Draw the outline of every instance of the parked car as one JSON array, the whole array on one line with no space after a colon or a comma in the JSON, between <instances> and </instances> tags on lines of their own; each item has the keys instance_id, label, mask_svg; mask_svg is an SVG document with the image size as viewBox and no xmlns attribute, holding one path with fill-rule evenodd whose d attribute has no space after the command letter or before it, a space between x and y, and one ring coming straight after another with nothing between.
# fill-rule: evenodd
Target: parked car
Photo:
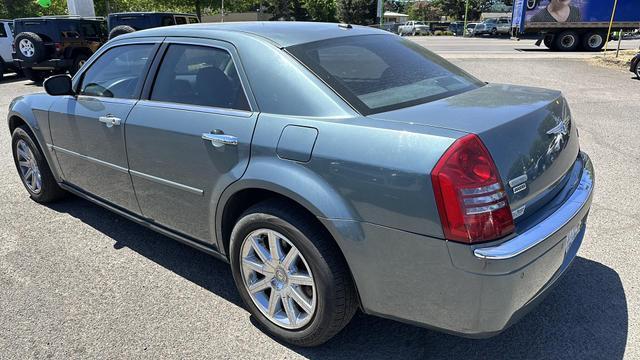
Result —
<instances>
[{"instance_id":1,"label":"parked car","mask_svg":"<svg viewBox=\"0 0 640 360\"><path fill-rule=\"evenodd\" d=\"M402 36L408 34L413 36L420 35L426 35L430 34L429 25L424 22L420 21L409 21L404 24L398 27L398 35Z\"/></svg>"},{"instance_id":2,"label":"parked car","mask_svg":"<svg viewBox=\"0 0 640 360\"><path fill-rule=\"evenodd\" d=\"M41 82L49 75L68 71L72 74L76 73L89 58L107 40L106 25L103 18L90 18L74 16L47 16L47 17L15 19L14 23L16 36L15 37L13 59L29 79L35 82Z\"/></svg>"},{"instance_id":3,"label":"parked car","mask_svg":"<svg viewBox=\"0 0 640 360\"><path fill-rule=\"evenodd\" d=\"M194 14L157 12L127 12L123 13L115 13L109 14L108 20L109 32L109 40L120 35L140 30L158 27L176 25L199 23L198 17Z\"/></svg>"},{"instance_id":4,"label":"parked car","mask_svg":"<svg viewBox=\"0 0 640 360\"><path fill-rule=\"evenodd\" d=\"M4 73L9 72L14 72L18 70L14 64L12 56L13 36L13 21L0 19L0 80L2 80Z\"/></svg>"},{"instance_id":5,"label":"parked car","mask_svg":"<svg viewBox=\"0 0 640 360\"><path fill-rule=\"evenodd\" d=\"M43 84L47 93L22 96L11 102L8 119L16 168L29 196L43 204L73 193L134 221L230 263L233 277L247 309L266 332L289 343L310 347L325 342L344 327L356 310L475 338L499 334L532 308L553 286L573 261L583 238L594 186L594 171L588 156L580 150L577 126L561 92L537 88L484 83L413 42L381 30L342 24L291 22L250 22L150 29L118 37L99 50L72 80L67 74L51 77Z\"/></svg>"},{"instance_id":6,"label":"parked car","mask_svg":"<svg viewBox=\"0 0 640 360\"><path fill-rule=\"evenodd\" d=\"M493 36L504 35L509 35L511 28L511 23L510 19L506 18L501 18L497 19L493 18L492 19L488 19L478 24L474 29L474 35L489 35Z\"/></svg>"},{"instance_id":7,"label":"parked car","mask_svg":"<svg viewBox=\"0 0 640 360\"><path fill-rule=\"evenodd\" d=\"M640 53L638 53L632 60L630 66L630 71L636 74L639 80L640 78Z\"/></svg>"},{"instance_id":8,"label":"parked car","mask_svg":"<svg viewBox=\"0 0 640 360\"><path fill-rule=\"evenodd\" d=\"M464 34L464 22L453 22L449 25L448 30L448 31L452 32L454 36L463 36Z\"/></svg>"},{"instance_id":9,"label":"parked car","mask_svg":"<svg viewBox=\"0 0 640 360\"><path fill-rule=\"evenodd\" d=\"M466 31L466 35L469 36L474 36L475 34L475 28L477 27L478 23L468 23L467 26Z\"/></svg>"}]
</instances>

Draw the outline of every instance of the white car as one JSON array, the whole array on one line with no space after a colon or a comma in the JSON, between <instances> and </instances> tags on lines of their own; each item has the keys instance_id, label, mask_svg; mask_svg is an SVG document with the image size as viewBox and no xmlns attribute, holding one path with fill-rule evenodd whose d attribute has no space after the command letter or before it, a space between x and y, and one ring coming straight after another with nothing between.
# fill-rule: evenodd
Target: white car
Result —
<instances>
[{"instance_id":1,"label":"white car","mask_svg":"<svg viewBox=\"0 0 640 360\"><path fill-rule=\"evenodd\" d=\"M398 35L402 36L408 34L412 35L412 36L429 34L429 25L428 25L421 21L409 21L404 24L398 27Z\"/></svg>"},{"instance_id":2,"label":"white car","mask_svg":"<svg viewBox=\"0 0 640 360\"><path fill-rule=\"evenodd\" d=\"M14 38L13 33L13 20L4 20L0 19L0 80L2 80L4 72L7 72L16 71L16 70L12 56L12 46Z\"/></svg>"}]
</instances>

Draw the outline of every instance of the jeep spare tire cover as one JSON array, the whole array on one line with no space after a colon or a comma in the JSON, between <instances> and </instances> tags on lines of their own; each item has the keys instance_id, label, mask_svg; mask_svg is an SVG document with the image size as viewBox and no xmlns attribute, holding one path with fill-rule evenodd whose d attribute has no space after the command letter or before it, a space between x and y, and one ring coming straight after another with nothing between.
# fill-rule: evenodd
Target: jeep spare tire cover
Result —
<instances>
[{"instance_id":1,"label":"jeep spare tire cover","mask_svg":"<svg viewBox=\"0 0 640 360\"><path fill-rule=\"evenodd\" d=\"M130 26L126 25L115 26L110 32L109 35L109 40L110 40L120 35L135 32L136 30Z\"/></svg>"},{"instance_id":2,"label":"jeep spare tire cover","mask_svg":"<svg viewBox=\"0 0 640 360\"><path fill-rule=\"evenodd\" d=\"M15 37L15 50L18 57L26 62L35 63L44 59L46 50L42 38L37 34L30 32L22 32Z\"/></svg>"}]
</instances>

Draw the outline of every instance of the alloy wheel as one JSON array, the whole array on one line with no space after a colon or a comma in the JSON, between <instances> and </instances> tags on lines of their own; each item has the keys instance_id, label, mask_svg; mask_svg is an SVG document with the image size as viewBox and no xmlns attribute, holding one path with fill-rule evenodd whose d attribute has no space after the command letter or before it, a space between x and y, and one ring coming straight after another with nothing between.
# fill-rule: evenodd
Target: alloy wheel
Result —
<instances>
[{"instance_id":1,"label":"alloy wheel","mask_svg":"<svg viewBox=\"0 0 640 360\"><path fill-rule=\"evenodd\" d=\"M253 303L265 317L275 324L286 329L298 329L303 327L311 321L315 313L317 305L316 285L310 267L302 254L291 241L281 234L270 229L263 228L251 232L243 241L240 254L241 270L244 285Z\"/></svg>"},{"instance_id":2,"label":"alloy wheel","mask_svg":"<svg viewBox=\"0 0 640 360\"><path fill-rule=\"evenodd\" d=\"M23 140L19 140L16 144L16 150L20 172L20 176L25 184L33 193L37 194L41 192L42 188L42 177L34 155L28 144Z\"/></svg>"},{"instance_id":3,"label":"alloy wheel","mask_svg":"<svg viewBox=\"0 0 640 360\"><path fill-rule=\"evenodd\" d=\"M33 57L35 53L35 48L33 44L30 40L26 39L22 39L19 44L19 47L22 54L26 57Z\"/></svg>"}]
</instances>

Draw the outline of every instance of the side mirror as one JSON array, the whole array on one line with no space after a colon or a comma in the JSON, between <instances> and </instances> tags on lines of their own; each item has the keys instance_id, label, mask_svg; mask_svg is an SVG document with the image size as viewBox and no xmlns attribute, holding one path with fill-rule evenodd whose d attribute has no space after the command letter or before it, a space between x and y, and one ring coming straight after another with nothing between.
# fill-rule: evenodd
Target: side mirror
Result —
<instances>
[{"instance_id":1,"label":"side mirror","mask_svg":"<svg viewBox=\"0 0 640 360\"><path fill-rule=\"evenodd\" d=\"M73 92L71 77L66 74L61 74L50 77L44 81L43 85L46 92L50 95L54 96L71 95L75 95L74 90Z\"/></svg>"}]
</instances>

